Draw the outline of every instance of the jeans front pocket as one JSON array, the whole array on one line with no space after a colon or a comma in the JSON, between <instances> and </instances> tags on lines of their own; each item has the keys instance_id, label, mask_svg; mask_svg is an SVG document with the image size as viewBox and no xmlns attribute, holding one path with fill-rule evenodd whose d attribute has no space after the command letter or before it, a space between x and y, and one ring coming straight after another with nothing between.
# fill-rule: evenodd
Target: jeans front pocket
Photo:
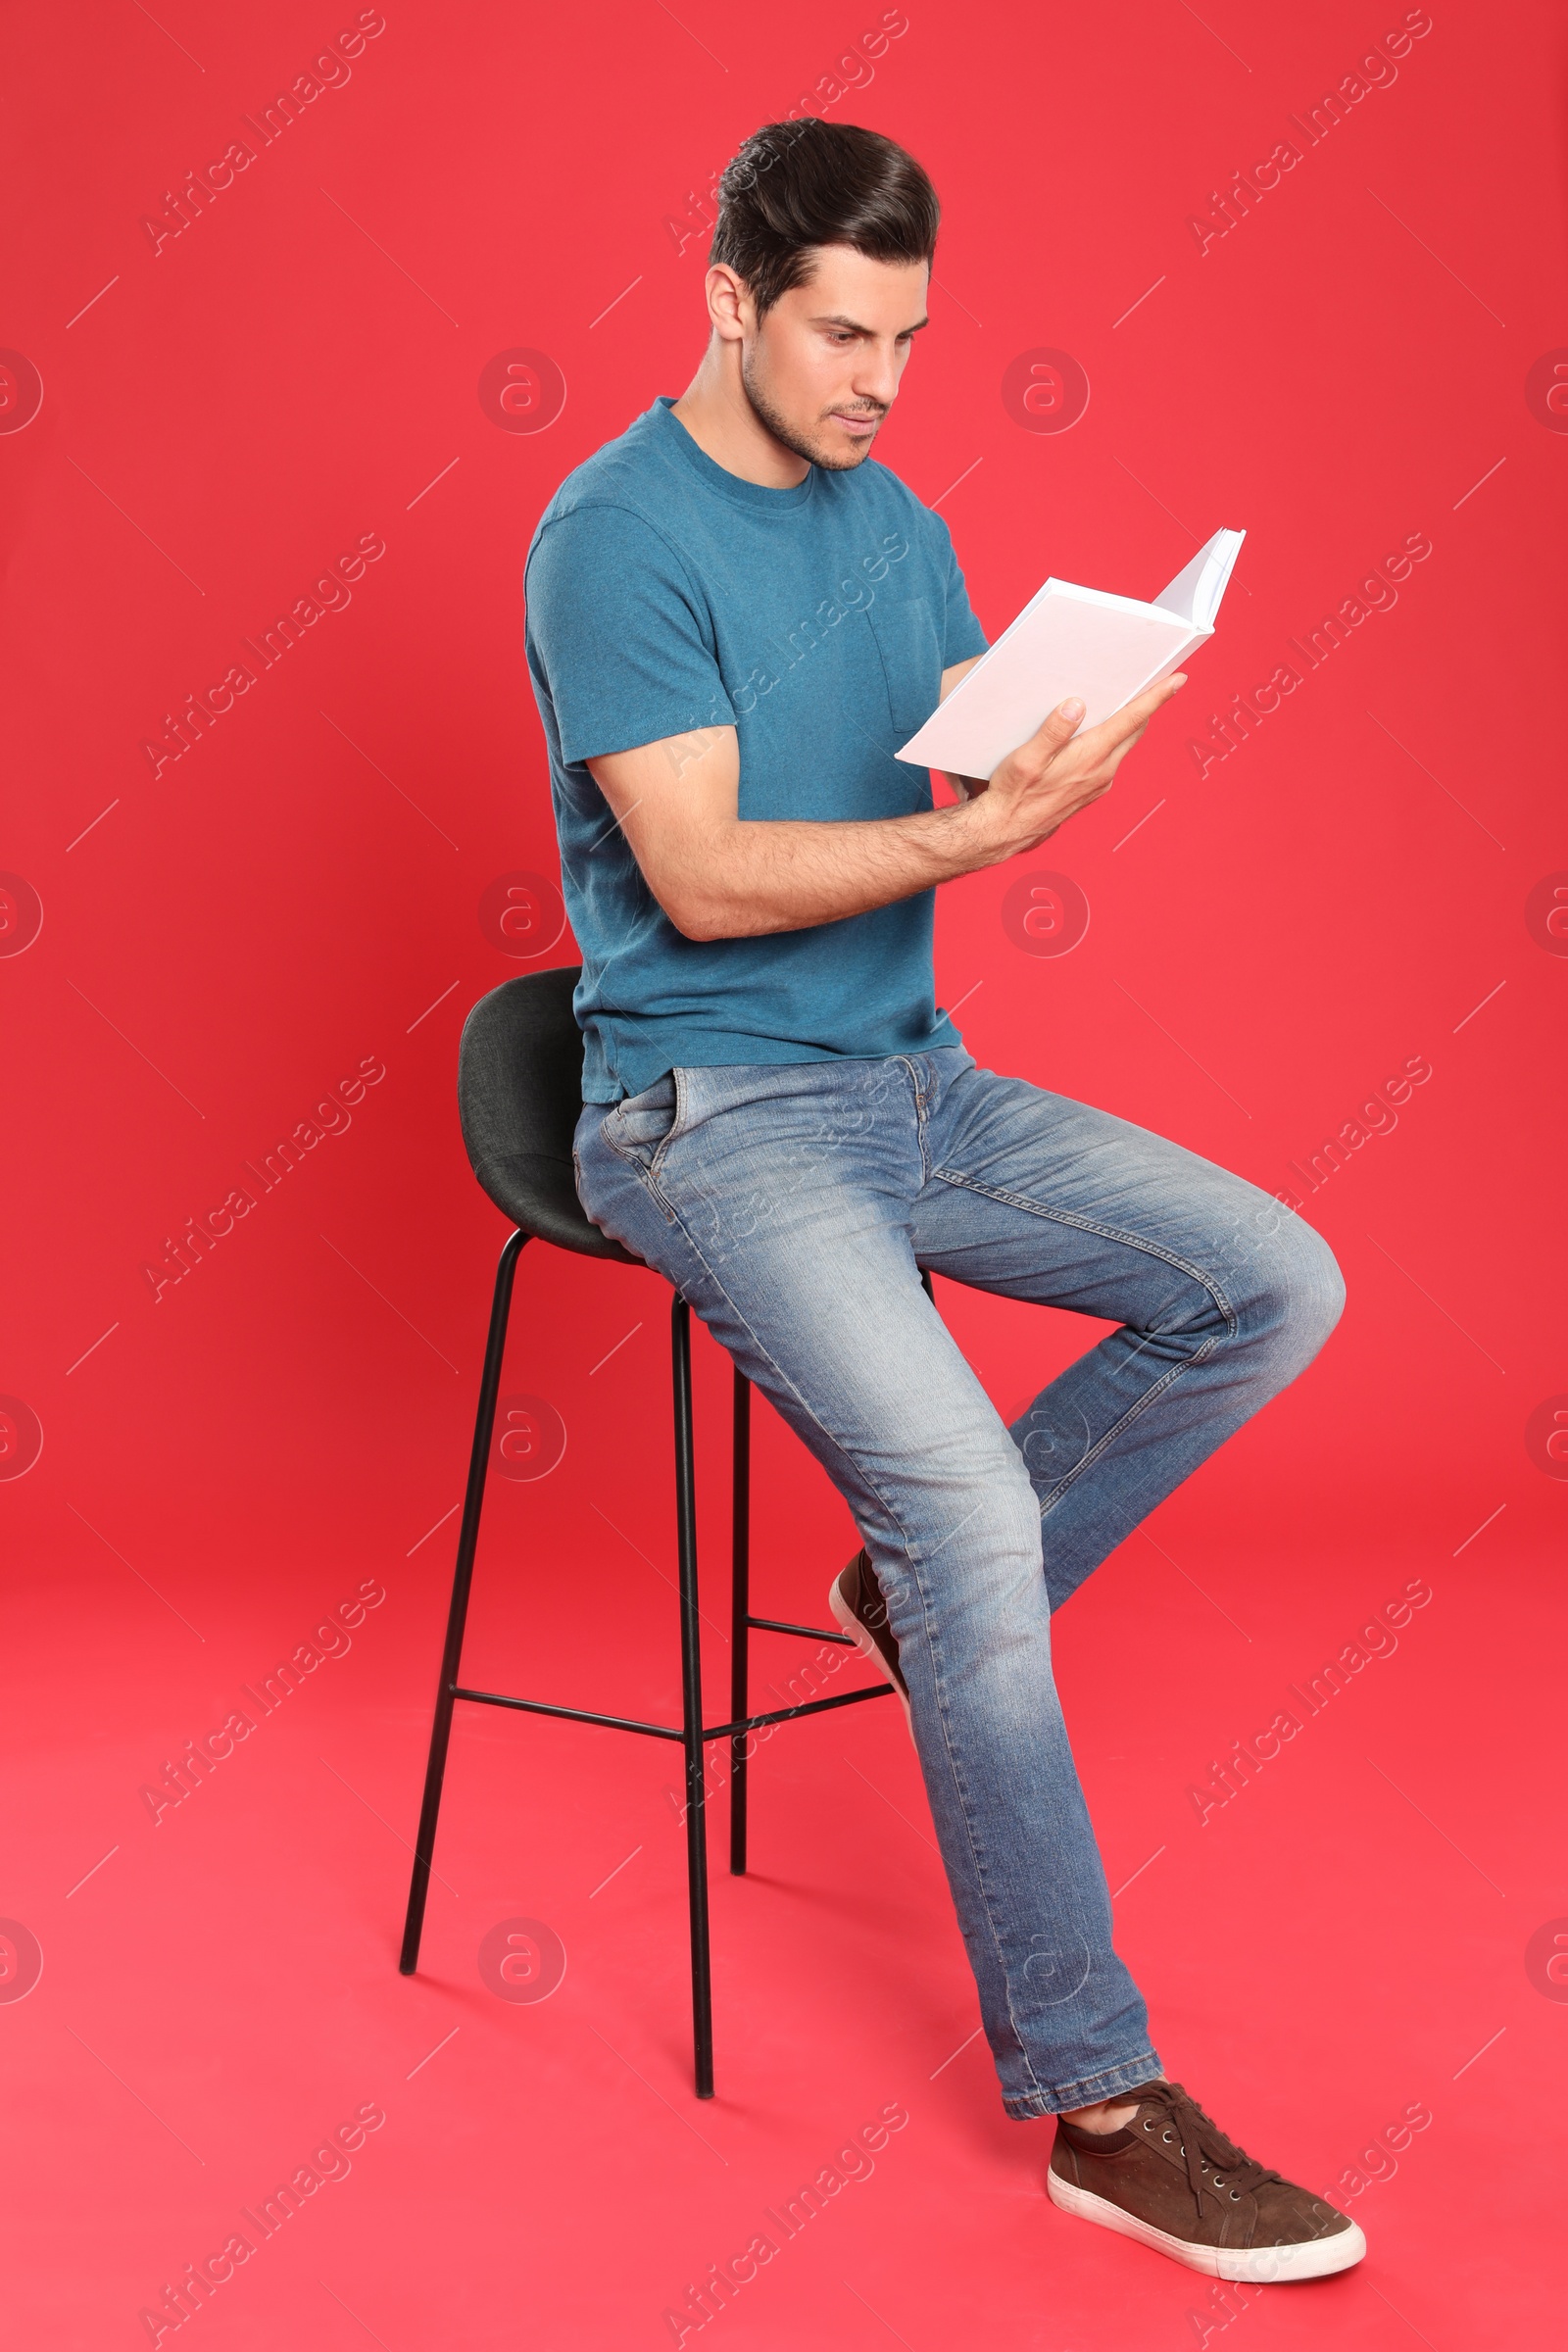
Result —
<instances>
[{"instance_id":1,"label":"jeans front pocket","mask_svg":"<svg viewBox=\"0 0 1568 2352\"><path fill-rule=\"evenodd\" d=\"M891 602L879 597L867 612L882 662L893 727L907 735L919 728L936 709L941 695L941 651L935 621L929 606L922 600Z\"/></svg>"},{"instance_id":2,"label":"jeans front pocket","mask_svg":"<svg viewBox=\"0 0 1568 2352\"><path fill-rule=\"evenodd\" d=\"M660 1154L674 1133L680 1117L680 1096L676 1072L670 1071L636 1096L627 1097L608 1114L600 1129L604 1141L622 1157L634 1160L646 1171L652 1172Z\"/></svg>"}]
</instances>

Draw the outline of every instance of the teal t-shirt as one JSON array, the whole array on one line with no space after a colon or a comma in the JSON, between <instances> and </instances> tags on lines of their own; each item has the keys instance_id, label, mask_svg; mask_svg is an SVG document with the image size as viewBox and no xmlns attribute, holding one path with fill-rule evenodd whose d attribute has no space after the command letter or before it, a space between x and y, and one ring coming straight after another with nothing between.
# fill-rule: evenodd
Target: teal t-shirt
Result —
<instances>
[{"instance_id":1,"label":"teal t-shirt","mask_svg":"<svg viewBox=\"0 0 1568 2352\"><path fill-rule=\"evenodd\" d=\"M939 704L942 669L986 650L944 522L874 459L842 473L812 467L799 487L775 490L742 480L709 459L662 398L568 476L541 517L525 565L527 660L547 738L565 903L584 961L574 1005L585 1037L584 1100L609 1103L641 1091L672 1068L895 1055L961 1042L933 998L933 891L821 926L766 936L696 943L678 932L656 902L585 761L709 726L734 725L740 749L740 819L868 819L930 808L930 775L893 756Z\"/></svg>"}]
</instances>

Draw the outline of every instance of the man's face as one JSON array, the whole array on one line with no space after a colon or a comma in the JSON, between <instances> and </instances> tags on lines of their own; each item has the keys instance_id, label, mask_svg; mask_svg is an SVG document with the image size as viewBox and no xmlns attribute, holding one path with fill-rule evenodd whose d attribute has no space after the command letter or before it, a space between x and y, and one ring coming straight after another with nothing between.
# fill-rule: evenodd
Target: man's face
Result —
<instances>
[{"instance_id":1,"label":"man's face","mask_svg":"<svg viewBox=\"0 0 1568 2352\"><path fill-rule=\"evenodd\" d=\"M743 309L742 379L753 408L769 432L794 453L824 469L845 470L861 465L895 398L915 331L924 324L928 267L924 262L892 264L873 261L843 245L816 248L814 272L807 282L785 294L758 323L747 302Z\"/></svg>"}]
</instances>

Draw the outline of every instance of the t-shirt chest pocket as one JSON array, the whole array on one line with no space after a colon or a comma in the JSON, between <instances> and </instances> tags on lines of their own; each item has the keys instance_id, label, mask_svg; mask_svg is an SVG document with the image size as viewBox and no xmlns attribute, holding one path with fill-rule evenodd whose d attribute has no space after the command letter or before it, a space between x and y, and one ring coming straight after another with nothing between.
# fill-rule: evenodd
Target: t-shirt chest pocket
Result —
<instances>
[{"instance_id":1,"label":"t-shirt chest pocket","mask_svg":"<svg viewBox=\"0 0 1568 2352\"><path fill-rule=\"evenodd\" d=\"M921 726L938 706L941 690L941 653L932 612L923 601L891 602L879 597L866 613L876 642L885 678L890 714L895 728L906 736Z\"/></svg>"}]
</instances>

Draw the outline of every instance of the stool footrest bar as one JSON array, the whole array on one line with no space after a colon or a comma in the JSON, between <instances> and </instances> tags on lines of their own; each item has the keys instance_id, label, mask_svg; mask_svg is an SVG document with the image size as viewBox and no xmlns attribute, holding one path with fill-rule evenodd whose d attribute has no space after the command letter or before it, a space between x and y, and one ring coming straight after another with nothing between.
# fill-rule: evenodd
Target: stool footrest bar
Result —
<instances>
[{"instance_id":1,"label":"stool footrest bar","mask_svg":"<svg viewBox=\"0 0 1568 2352\"><path fill-rule=\"evenodd\" d=\"M684 1735L680 1729L623 1718L613 1715L462 1688L453 1686L453 1698L526 1711L662 1738L681 1742Z\"/></svg>"},{"instance_id":2,"label":"stool footrest bar","mask_svg":"<svg viewBox=\"0 0 1568 2352\"><path fill-rule=\"evenodd\" d=\"M895 1686L885 1683L783 1709L743 1718L735 1722L704 1729L703 1736L705 1741L729 1736L892 1693Z\"/></svg>"},{"instance_id":3,"label":"stool footrest bar","mask_svg":"<svg viewBox=\"0 0 1568 2352\"><path fill-rule=\"evenodd\" d=\"M488 1704L662 1738L681 1743L684 1736L680 1728L646 1723L604 1713L452 1686L452 1698ZM705 1741L740 1735L760 1728L892 1693L894 1686L886 1683L777 1710L740 1718L731 1722L704 1729L701 1736Z\"/></svg>"},{"instance_id":4,"label":"stool footrest bar","mask_svg":"<svg viewBox=\"0 0 1568 2352\"><path fill-rule=\"evenodd\" d=\"M853 1637L837 1629L824 1629L750 1615L745 1622L752 1628L798 1636L847 1646L856 1646Z\"/></svg>"}]
</instances>

